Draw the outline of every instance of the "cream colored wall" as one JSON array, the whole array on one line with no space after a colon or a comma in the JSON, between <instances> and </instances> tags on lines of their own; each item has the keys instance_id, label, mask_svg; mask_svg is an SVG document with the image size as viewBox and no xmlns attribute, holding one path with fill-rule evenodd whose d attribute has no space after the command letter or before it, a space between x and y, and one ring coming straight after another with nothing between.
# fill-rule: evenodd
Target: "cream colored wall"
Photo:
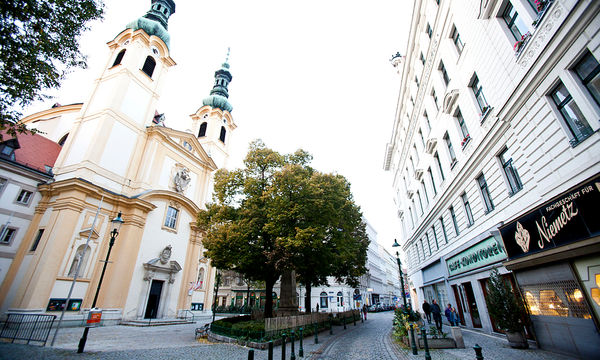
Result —
<instances>
[{"instance_id":1,"label":"cream colored wall","mask_svg":"<svg viewBox=\"0 0 600 360\"><path fill-rule=\"evenodd\" d=\"M57 143L66 134L70 132L75 121L79 116L82 104L71 104L49 109L26 117L21 121L29 127L27 128L39 130L43 136Z\"/></svg>"}]
</instances>

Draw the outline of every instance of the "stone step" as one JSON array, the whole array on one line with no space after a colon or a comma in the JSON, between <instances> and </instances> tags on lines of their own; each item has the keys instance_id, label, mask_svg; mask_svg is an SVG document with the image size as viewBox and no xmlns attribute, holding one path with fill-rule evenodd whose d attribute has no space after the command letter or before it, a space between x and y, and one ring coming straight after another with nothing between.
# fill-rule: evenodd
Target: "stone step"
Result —
<instances>
[{"instance_id":1,"label":"stone step","mask_svg":"<svg viewBox=\"0 0 600 360\"><path fill-rule=\"evenodd\" d=\"M120 322L121 325L138 327L159 326L176 325L183 324L191 324L196 322L194 321L183 319L151 319L153 320L145 319L141 319L139 320L125 320Z\"/></svg>"}]
</instances>

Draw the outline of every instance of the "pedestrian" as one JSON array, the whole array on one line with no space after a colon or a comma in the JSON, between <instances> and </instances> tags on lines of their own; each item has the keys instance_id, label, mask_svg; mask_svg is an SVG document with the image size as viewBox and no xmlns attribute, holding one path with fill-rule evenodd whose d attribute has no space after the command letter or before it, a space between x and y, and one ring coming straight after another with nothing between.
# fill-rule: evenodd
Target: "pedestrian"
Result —
<instances>
[{"instance_id":1,"label":"pedestrian","mask_svg":"<svg viewBox=\"0 0 600 360\"><path fill-rule=\"evenodd\" d=\"M447 319L451 326L454 326L455 324L454 315L452 311L452 307L450 303L448 305L447 303L447 308L445 310L445 315Z\"/></svg>"},{"instance_id":2,"label":"pedestrian","mask_svg":"<svg viewBox=\"0 0 600 360\"><path fill-rule=\"evenodd\" d=\"M459 326L460 318L460 316L454 307L452 309L453 317L455 325L455 326Z\"/></svg>"},{"instance_id":3,"label":"pedestrian","mask_svg":"<svg viewBox=\"0 0 600 360\"><path fill-rule=\"evenodd\" d=\"M365 322L367 319L367 308L366 304L363 304L362 310Z\"/></svg>"},{"instance_id":4,"label":"pedestrian","mask_svg":"<svg viewBox=\"0 0 600 360\"><path fill-rule=\"evenodd\" d=\"M441 310L439 306L436 301L437 300L433 300L431 306L431 313L433 317L433 319L439 332L442 333L442 325Z\"/></svg>"},{"instance_id":5,"label":"pedestrian","mask_svg":"<svg viewBox=\"0 0 600 360\"><path fill-rule=\"evenodd\" d=\"M428 323L431 324L431 307L427 300L424 300L424 302L422 306L423 312L425 313Z\"/></svg>"},{"instance_id":6,"label":"pedestrian","mask_svg":"<svg viewBox=\"0 0 600 360\"><path fill-rule=\"evenodd\" d=\"M317 304L316 307L316 313L320 312L319 311L319 304Z\"/></svg>"}]
</instances>

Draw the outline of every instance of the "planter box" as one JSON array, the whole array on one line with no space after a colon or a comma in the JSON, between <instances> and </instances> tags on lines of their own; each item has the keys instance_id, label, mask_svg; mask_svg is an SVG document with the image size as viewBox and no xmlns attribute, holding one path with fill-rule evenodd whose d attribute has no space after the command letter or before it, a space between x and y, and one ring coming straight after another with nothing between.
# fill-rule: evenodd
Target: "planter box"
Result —
<instances>
[{"instance_id":1,"label":"planter box","mask_svg":"<svg viewBox=\"0 0 600 360\"><path fill-rule=\"evenodd\" d=\"M427 337L429 338L427 340L429 349L440 349L453 348L457 348L455 340L451 338L438 338L436 339ZM410 340L410 336L402 337L402 341L407 347L411 347ZM418 340L420 350L421 349L424 349L424 345L423 341L420 337Z\"/></svg>"}]
</instances>

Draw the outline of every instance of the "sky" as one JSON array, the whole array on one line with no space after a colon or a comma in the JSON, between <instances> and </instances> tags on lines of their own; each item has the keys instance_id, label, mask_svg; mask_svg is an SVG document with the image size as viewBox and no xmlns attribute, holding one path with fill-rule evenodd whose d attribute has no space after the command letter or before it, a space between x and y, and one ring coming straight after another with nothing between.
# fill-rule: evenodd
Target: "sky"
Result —
<instances>
[{"instance_id":1,"label":"sky","mask_svg":"<svg viewBox=\"0 0 600 360\"><path fill-rule=\"evenodd\" d=\"M396 52L405 53L413 4L411 0L375 0L370 2L350 0L265 1L231 0L208 1L176 0L176 12L169 18L170 54L177 64L169 70L157 110L166 116L165 126L180 130L190 129L191 122L189 116L202 106L202 99L208 96L214 81L214 73L225 59L227 48L231 48L230 62L233 79L229 87L229 100L233 107L232 115L238 127L228 138L230 145L229 169L241 167L250 141L260 138L269 147L281 153L289 153L301 148L313 154L313 167L323 172L343 175L350 181L353 194L365 217L378 233L378 241L393 253L391 245L399 232L399 223L394 205L391 173L383 170L385 147L391 136L401 78L389 61ZM46 109L56 102L64 105L86 101L93 83L107 63L109 52L105 44L125 29L127 23L143 15L150 7L150 0L105 0L105 20L93 22L80 40L80 50L88 56L88 69L73 71L65 80L59 90L49 92L54 98L34 104L23 111L25 115Z\"/></svg>"}]
</instances>

